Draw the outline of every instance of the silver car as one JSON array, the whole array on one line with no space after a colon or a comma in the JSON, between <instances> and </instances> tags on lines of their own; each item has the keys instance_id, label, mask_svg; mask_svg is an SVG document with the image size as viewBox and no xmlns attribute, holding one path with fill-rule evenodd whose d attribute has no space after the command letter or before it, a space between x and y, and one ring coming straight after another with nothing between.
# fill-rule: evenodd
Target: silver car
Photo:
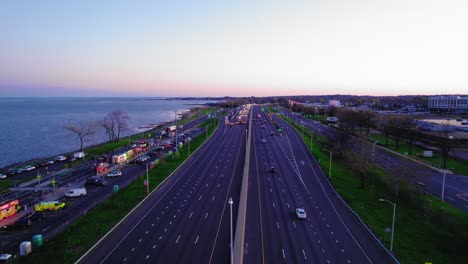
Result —
<instances>
[{"instance_id":1,"label":"silver car","mask_svg":"<svg viewBox=\"0 0 468 264\"><path fill-rule=\"evenodd\" d=\"M307 219L307 215L304 209L302 208L296 208L296 215L298 219Z\"/></svg>"}]
</instances>

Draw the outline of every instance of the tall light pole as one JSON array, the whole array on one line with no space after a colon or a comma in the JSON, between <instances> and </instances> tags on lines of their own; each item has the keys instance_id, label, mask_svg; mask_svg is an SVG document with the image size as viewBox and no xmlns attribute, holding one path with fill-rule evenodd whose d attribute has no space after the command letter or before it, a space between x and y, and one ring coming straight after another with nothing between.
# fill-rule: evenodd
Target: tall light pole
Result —
<instances>
[{"instance_id":1,"label":"tall light pole","mask_svg":"<svg viewBox=\"0 0 468 264\"><path fill-rule=\"evenodd\" d=\"M312 130L310 136L311 145L310 150L311 148L311 152L313 155L313 137L312 139L313 135Z\"/></svg>"},{"instance_id":2,"label":"tall light pole","mask_svg":"<svg viewBox=\"0 0 468 264\"><path fill-rule=\"evenodd\" d=\"M330 160L329 171L329 179L331 179L332 165L332 152L326 149L322 149L325 151L329 152L330 156Z\"/></svg>"},{"instance_id":3,"label":"tall light pole","mask_svg":"<svg viewBox=\"0 0 468 264\"><path fill-rule=\"evenodd\" d=\"M147 172L146 170L147 174L146 172L147 180L146 178L147 186L146 184L147 189L147 193L149 193L149 174L148 165L148 161L146 164L146 168Z\"/></svg>"},{"instance_id":4,"label":"tall light pole","mask_svg":"<svg viewBox=\"0 0 468 264\"><path fill-rule=\"evenodd\" d=\"M392 253L393 249L393 245L394 233L395 219L396 207L396 203L393 203L387 200L383 199L379 199L380 202L387 202L393 205L393 216L392 221L391 238L390 250Z\"/></svg>"},{"instance_id":5,"label":"tall light pole","mask_svg":"<svg viewBox=\"0 0 468 264\"><path fill-rule=\"evenodd\" d=\"M444 201L444 197L445 185L446 172L444 169L443 176L442 191L441 196L441 200Z\"/></svg>"},{"instance_id":6,"label":"tall light pole","mask_svg":"<svg viewBox=\"0 0 468 264\"><path fill-rule=\"evenodd\" d=\"M178 149L177 134L178 129L177 124L177 115L176 111L174 111L175 113L175 124L176 128L175 137L176 140L175 141L176 145L175 143L175 150L177 153Z\"/></svg>"},{"instance_id":7,"label":"tall light pole","mask_svg":"<svg viewBox=\"0 0 468 264\"><path fill-rule=\"evenodd\" d=\"M233 202L232 197L230 197L228 203L230 206L230 240L231 264L233 264L233 225L232 208Z\"/></svg>"}]
</instances>

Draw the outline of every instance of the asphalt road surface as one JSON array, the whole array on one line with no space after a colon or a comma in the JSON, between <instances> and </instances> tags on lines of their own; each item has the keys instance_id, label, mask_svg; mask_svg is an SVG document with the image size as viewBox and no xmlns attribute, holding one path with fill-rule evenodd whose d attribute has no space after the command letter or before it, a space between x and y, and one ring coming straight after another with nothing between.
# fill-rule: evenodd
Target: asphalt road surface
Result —
<instances>
[{"instance_id":1,"label":"asphalt road surface","mask_svg":"<svg viewBox=\"0 0 468 264\"><path fill-rule=\"evenodd\" d=\"M257 118L253 126L254 142L252 147L251 174L251 182L249 194L244 263L394 263L392 259L345 206L335 194L317 163L294 130L280 120L276 120L283 129L284 135L280 136L269 122L265 122L266 117L263 113L261 118ZM298 219L295 213L295 208L304 208L307 214L307 219ZM275 174L267 171L272 165L278 170ZM254 117L259 112L259 108L255 108ZM266 128L261 128L264 123Z\"/></svg>"},{"instance_id":2,"label":"asphalt road surface","mask_svg":"<svg viewBox=\"0 0 468 264\"><path fill-rule=\"evenodd\" d=\"M409 182L414 184L421 183L426 187L423 187L430 193L439 197L442 195L443 179L444 173L435 169L412 160L402 155L396 154L377 146L375 149L374 160L377 166L390 171L399 177L404 178ZM451 204L468 213L468 176L464 175L450 174L446 174L445 184L444 199L446 202ZM285 110L281 112L287 116L300 123L306 127L315 131L319 134L326 135L331 128L320 123ZM352 138L352 142L359 139Z\"/></svg>"},{"instance_id":3,"label":"asphalt road surface","mask_svg":"<svg viewBox=\"0 0 468 264\"><path fill-rule=\"evenodd\" d=\"M223 124L213 135L208 142L204 145L183 165L170 178L158 191L153 193L132 215L89 254L84 258L83 263L228 263L230 255L230 210L227 202L230 196L234 201L233 211L234 227L237 216L237 211L245 151L245 125L229 127Z\"/></svg>"}]
</instances>

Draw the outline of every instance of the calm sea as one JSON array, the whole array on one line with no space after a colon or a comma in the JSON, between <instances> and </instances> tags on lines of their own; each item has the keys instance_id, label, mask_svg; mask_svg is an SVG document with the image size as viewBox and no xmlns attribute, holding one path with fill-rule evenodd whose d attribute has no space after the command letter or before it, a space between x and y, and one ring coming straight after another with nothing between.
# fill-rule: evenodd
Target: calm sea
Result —
<instances>
[{"instance_id":1,"label":"calm sea","mask_svg":"<svg viewBox=\"0 0 468 264\"><path fill-rule=\"evenodd\" d=\"M64 129L63 126L69 122L102 120L106 114L114 110L118 110L128 113L130 117L128 123L132 134L143 131L139 127L151 124L174 120L175 112L180 113L209 102L207 101L185 100L169 100L158 98L0 98L0 168L11 164L36 158L49 157L79 149L79 141L77 137ZM104 131L100 131L90 141L87 145L99 143L107 140Z\"/></svg>"}]
</instances>

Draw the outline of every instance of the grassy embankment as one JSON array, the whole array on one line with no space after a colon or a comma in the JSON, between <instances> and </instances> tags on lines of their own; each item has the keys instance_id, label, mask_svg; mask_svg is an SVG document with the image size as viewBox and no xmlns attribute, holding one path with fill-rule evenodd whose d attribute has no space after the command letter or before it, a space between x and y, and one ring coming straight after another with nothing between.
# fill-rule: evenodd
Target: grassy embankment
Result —
<instances>
[{"instance_id":1,"label":"grassy embankment","mask_svg":"<svg viewBox=\"0 0 468 264\"><path fill-rule=\"evenodd\" d=\"M397 203L393 253L403 263L415 263L419 264L427 262L438 263L464 263L468 257L468 251L466 251L466 241L468 241L468 215L462 211L450 205L431 195L420 196L415 193L411 186L404 182L400 182L399 195L395 195L393 187L394 181L389 173L381 169L374 167L369 171L366 189L359 189L359 176L357 172L352 170L345 160L333 158L331 183L337 191L343 198L383 242L389 249L390 245L390 233L385 233L385 228L391 227L393 207L387 203L378 202L379 197ZM326 147L327 142L325 138L317 137L313 143L313 154L320 162L322 168L328 175L329 165L329 153L321 150ZM300 129L296 129L310 150L310 131L302 127L303 134ZM292 120L284 119L292 124Z\"/></svg>"},{"instance_id":2,"label":"grassy embankment","mask_svg":"<svg viewBox=\"0 0 468 264\"><path fill-rule=\"evenodd\" d=\"M385 136L380 134L372 134L370 137L373 142L377 140L379 145L403 155L408 155L409 151L408 144L401 140L399 146L397 150L396 141L390 138L388 140L388 144L386 144ZM417 145L413 145L411 157L426 163L431 166L436 167L442 166L442 161L441 161L437 151L434 151L434 157L428 158L424 158L421 156L422 152L429 149ZM468 175L468 163L463 161L448 157L447 162L447 168L457 174ZM419 156L416 154L419 153Z\"/></svg>"},{"instance_id":3,"label":"grassy embankment","mask_svg":"<svg viewBox=\"0 0 468 264\"><path fill-rule=\"evenodd\" d=\"M75 261L99 239L146 196L146 188L143 183L147 175L141 175L130 185L122 189L108 200L104 202L72 224L65 230L45 243L43 248L33 250L33 254L21 259L21 263L71 263ZM178 156L161 159L161 163L150 170L149 175L150 189L152 190L177 168L188 156L188 149L184 147L179 152ZM217 121L207 120L199 126L208 128L208 133L201 134L190 142L190 152L193 153L207 138L214 131Z\"/></svg>"}]
</instances>

